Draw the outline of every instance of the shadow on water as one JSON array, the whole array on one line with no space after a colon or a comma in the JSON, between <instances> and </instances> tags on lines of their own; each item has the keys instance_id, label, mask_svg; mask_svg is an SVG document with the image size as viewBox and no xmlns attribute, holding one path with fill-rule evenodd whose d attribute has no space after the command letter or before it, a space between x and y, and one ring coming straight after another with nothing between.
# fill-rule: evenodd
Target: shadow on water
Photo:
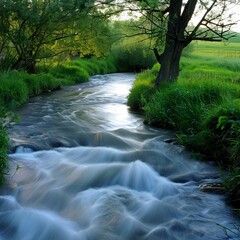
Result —
<instances>
[{"instance_id":1,"label":"shadow on water","mask_svg":"<svg viewBox=\"0 0 240 240\"><path fill-rule=\"evenodd\" d=\"M47 96L34 98L24 107L18 111L21 121L13 126L9 131L11 137L12 151L9 155L10 161L9 174L6 183L1 189L0 206L0 239L33 240L69 240L93 240L97 239L122 240L146 239L151 240L159 239L174 240L204 239L209 240L228 239L218 224L231 228L233 223L239 222L224 201L224 196L200 191L198 185L207 181L219 181L219 175L217 167L212 163L199 162L191 157L181 146L164 143L164 139L172 137L173 133L164 130L151 128L142 124L141 116L131 113L126 105L126 98L134 78L134 74L108 74L110 75L94 76L90 82L66 88Z\"/></svg>"}]
</instances>

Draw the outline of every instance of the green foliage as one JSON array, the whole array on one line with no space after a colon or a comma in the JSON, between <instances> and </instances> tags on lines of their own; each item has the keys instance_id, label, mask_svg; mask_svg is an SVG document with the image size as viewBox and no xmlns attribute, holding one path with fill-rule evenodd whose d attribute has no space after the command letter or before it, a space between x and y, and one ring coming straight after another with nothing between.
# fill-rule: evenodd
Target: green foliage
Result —
<instances>
[{"instance_id":1,"label":"green foliage","mask_svg":"<svg viewBox=\"0 0 240 240\"><path fill-rule=\"evenodd\" d=\"M178 142L184 146L192 152L199 158L206 159L212 159L214 156L216 160L218 158L215 147L215 143L217 140L214 134L208 129L203 129L195 134L189 134L179 133L177 134Z\"/></svg>"},{"instance_id":2,"label":"green foliage","mask_svg":"<svg viewBox=\"0 0 240 240\"><path fill-rule=\"evenodd\" d=\"M116 66L118 67L118 71L123 72L139 72L145 69L151 68L155 63L156 61L155 57L152 50L151 50L147 44L142 44L135 42L131 43L122 43L114 47L111 53L111 54L116 60Z\"/></svg>"},{"instance_id":3,"label":"green foliage","mask_svg":"<svg viewBox=\"0 0 240 240\"><path fill-rule=\"evenodd\" d=\"M28 98L29 91L27 85L23 80L24 73L15 71L11 71L11 72L4 73L0 75L0 103L1 103L9 108L12 108L20 105L26 102Z\"/></svg>"},{"instance_id":4,"label":"green foliage","mask_svg":"<svg viewBox=\"0 0 240 240\"><path fill-rule=\"evenodd\" d=\"M82 69L77 66L72 65L68 64L64 64L66 65L61 65L51 70L53 71L49 72L54 76L58 78L67 80L70 82L75 83L79 83L88 81L89 77L89 74L85 71L87 70Z\"/></svg>"},{"instance_id":5,"label":"green foliage","mask_svg":"<svg viewBox=\"0 0 240 240\"><path fill-rule=\"evenodd\" d=\"M232 60L213 59L209 58L206 64L201 57L191 56L187 58L184 57L181 64L182 68L181 75L177 82L170 84L163 84L159 89L155 88L155 90L148 94L148 86L152 86L154 79L157 75L159 67L157 65L150 71L139 75L146 81L142 83L137 78L129 96L129 105L135 109L139 106L144 109L145 122L160 127L175 129L179 131L178 135L179 141L191 150L205 157L210 157L215 159L225 165L232 164L239 165L240 148L239 135L239 121L240 117L238 111L239 100L234 100L240 98L240 86L236 81L232 81L232 76L240 76L234 67L228 67L239 63ZM146 75L152 75L149 79ZM227 63L223 65L223 61ZM226 68L222 67L226 64Z\"/></svg>"},{"instance_id":6,"label":"green foliage","mask_svg":"<svg viewBox=\"0 0 240 240\"><path fill-rule=\"evenodd\" d=\"M53 90L59 89L61 86L62 82L60 79L56 78L49 74L45 73L41 73L39 74L34 75L32 74L30 75L28 74L23 78L27 85L29 90L29 95L31 96L35 96L45 92L49 92Z\"/></svg>"},{"instance_id":7,"label":"green foliage","mask_svg":"<svg viewBox=\"0 0 240 240\"><path fill-rule=\"evenodd\" d=\"M109 56L107 57L101 58L91 57L93 58L83 59L79 59L75 61L72 62L72 64L75 64L76 61L81 64L82 64L84 69L88 72L90 76L98 74L103 74L112 73L117 71L116 64L114 61L113 57Z\"/></svg>"},{"instance_id":8,"label":"green foliage","mask_svg":"<svg viewBox=\"0 0 240 240\"><path fill-rule=\"evenodd\" d=\"M229 165L240 166L240 99L233 101L229 102L225 102L219 106L212 112L211 116L206 123L208 127L212 132L215 136L218 141L216 142L217 150L219 157L221 156L221 163L225 165Z\"/></svg>"},{"instance_id":9,"label":"green foliage","mask_svg":"<svg viewBox=\"0 0 240 240\"><path fill-rule=\"evenodd\" d=\"M235 168L237 167L230 169L229 173L224 179L224 186L227 191L228 197L228 199L236 208L237 206L239 210L240 200L240 168Z\"/></svg>"},{"instance_id":10,"label":"green foliage","mask_svg":"<svg viewBox=\"0 0 240 240\"><path fill-rule=\"evenodd\" d=\"M3 120L7 115L7 111L1 105L0 108L0 184L2 184L4 179L4 172L8 165L7 148L8 150L8 139L9 141L5 127L2 125L4 125L4 121Z\"/></svg>"},{"instance_id":11,"label":"green foliage","mask_svg":"<svg viewBox=\"0 0 240 240\"><path fill-rule=\"evenodd\" d=\"M145 117L147 122L154 124L161 127L172 128L177 129L185 133L193 134L199 131L202 127L202 123L206 113L208 110L210 108L221 101L220 89L212 87L213 86L203 84L199 84L192 82L187 82L184 84L181 82L174 83L176 84L167 85L161 88L152 96L151 100L145 107Z\"/></svg>"},{"instance_id":12,"label":"green foliage","mask_svg":"<svg viewBox=\"0 0 240 240\"><path fill-rule=\"evenodd\" d=\"M2 66L7 67L15 68L27 70L30 73L34 73L36 62L50 57L58 56L62 59L66 59L70 56L79 55L83 56L88 55L93 55L100 56L108 52L111 41L109 34L109 30L106 19L99 20L97 12L95 8L94 1L74 1L76 0L62 1L55 0L49 1L38 0L36 1L20 0L16 1L12 0L2 0L0 3L0 15L1 19L0 24L0 50Z\"/></svg>"},{"instance_id":13,"label":"green foliage","mask_svg":"<svg viewBox=\"0 0 240 240\"><path fill-rule=\"evenodd\" d=\"M155 78L154 71L159 66L154 66L153 68L154 70L147 70L137 75L137 77L134 83L134 87L132 88L128 97L128 105L134 110L143 110L143 109L145 105L149 100L149 99L155 90L154 86L153 82L154 83Z\"/></svg>"},{"instance_id":14,"label":"green foliage","mask_svg":"<svg viewBox=\"0 0 240 240\"><path fill-rule=\"evenodd\" d=\"M240 33L236 33L236 35L229 40L229 42L238 43L240 43Z\"/></svg>"},{"instance_id":15,"label":"green foliage","mask_svg":"<svg viewBox=\"0 0 240 240\"><path fill-rule=\"evenodd\" d=\"M68 84L79 83L88 81L90 76L98 74L105 74L109 73L116 72L116 69L115 64L112 58L110 57L98 58L94 57L90 58L82 58L78 57L71 61L53 68L51 68L50 73L52 75L57 78L62 79L63 83L64 84Z\"/></svg>"}]
</instances>

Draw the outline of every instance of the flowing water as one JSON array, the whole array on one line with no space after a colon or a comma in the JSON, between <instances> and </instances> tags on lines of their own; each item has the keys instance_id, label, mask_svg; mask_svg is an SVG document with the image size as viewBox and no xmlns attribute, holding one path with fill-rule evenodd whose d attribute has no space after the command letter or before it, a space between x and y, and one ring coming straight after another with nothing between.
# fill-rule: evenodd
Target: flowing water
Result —
<instances>
[{"instance_id":1,"label":"flowing water","mask_svg":"<svg viewBox=\"0 0 240 240\"><path fill-rule=\"evenodd\" d=\"M66 88L48 95L34 98L25 106L16 112L22 117L20 121L9 130L13 152L9 154L10 162L10 167L5 185L1 188L0 203L0 239L35 240L129 240L141 239L152 240L158 239L165 240L192 240L235 239L227 236L219 225L234 229L233 225L240 222L225 203L224 196L205 192L199 190L199 184L210 181L219 181L219 170L211 163L206 163L193 159L181 146L165 143L164 139L173 137L173 133L164 130L151 128L142 124L142 117L129 111L126 105L126 98L134 79L134 74L111 74L92 77L90 82Z\"/></svg>"}]
</instances>

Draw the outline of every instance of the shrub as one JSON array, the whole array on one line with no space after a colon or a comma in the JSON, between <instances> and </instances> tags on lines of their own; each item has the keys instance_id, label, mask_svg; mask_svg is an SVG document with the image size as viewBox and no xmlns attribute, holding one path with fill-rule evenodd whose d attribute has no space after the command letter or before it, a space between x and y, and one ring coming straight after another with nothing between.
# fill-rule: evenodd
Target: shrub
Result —
<instances>
[{"instance_id":1,"label":"shrub","mask_svg":"<svg viewBox=\"0 0 240 240\"><path fill-rule=\"evenodd\" d=\"M152 51L147 44L130 43L128 44L118 45L113 48L112 53L111 53L115 60L118 71L123 72L139 72L145 69L151 68L156 62L156 59Z\"/></svg>"}]
</instances>

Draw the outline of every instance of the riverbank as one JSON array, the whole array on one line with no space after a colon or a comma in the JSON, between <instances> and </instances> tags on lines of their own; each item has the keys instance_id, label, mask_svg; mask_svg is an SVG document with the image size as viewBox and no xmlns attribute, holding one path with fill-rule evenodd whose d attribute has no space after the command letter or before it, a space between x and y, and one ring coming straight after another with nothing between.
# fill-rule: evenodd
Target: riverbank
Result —
<instances>
[{"instance_id":1,"label":"riverbank","mask_svg":"<svg viewBox=\"0 0 240 240\"><path fill-rule=\"evenodd\" d=\"M53 60L47 60L37 64L37 74L28 74L24 71L6 71L2 70L0 74L0 136L1 143L0 148L0 182L2 182L4 178L4 172L7 165L7 161L8 137L5 128L12 117L8 112L26 103L30 97L47 93L59 89L63 86L71 85L88 81L90 76L117 72L137 72L150 67L154 64L155 60L153 52L150 52L147 44L125 44L123 45L117 45L112 48L111 56L101 57L102 58L92 57L87 58L75 57L63 63L56 62Z\"/></svg>"},{"instance_id":2,"label":"riverbank","mask_svg":"<svg viewBox=\"0 0 240 240\"><path fill-rule=\"evenodd\" d=\"M112 239L116 240L137 239L204 240L226 239L226 235L221 226L229 228L228 235L237 238L233 223L239 224L239 219L224 202L224 195L203 192L198 186L207 182L220 181L218 169L213 164L195 159L179 145L169 144L162 140L172 138L173 131L149 127L143 124L141 115L130 112L126 104L126 99L135 77L133 73L116 73L104 75L98 75L91 77L90 82L71 86L44 96L34 97L26 104L16 111L22 119L8 130L11 141L11 146L17 146L9 156L9 174L6 178L6 182L1 188L0 216L2 220L0 230L0 239L36 239L40 240L51 239Z\"/></svg>"},{"instance_id":3,"label":"riverbank","mask_svg":"<svg viewBox=\"0 0 240 240\"><path fill-rule=\"evenodd\" d=\"M237 58L227 59L190 55L187 57L183 57L181 64L181 72L178 81L172 84L166 84L158 88L154 87L154 81L158 72L159 66L155 65L152 69L144 72L138 75L128 98L128 105L134 110L143 112L145 121L148 124L163 128L173 129L177 130L177 136L179 143L183 145L199 158L216 161L221 167L229 169L229 176L224 178L224 185L232 203L238 208L240 204L240 176L240 99L240 64Z\"/></svg>"},{"instance_id":4,"label":"riverbank","mask_svg":"<svg viewBox=\"0 0 240 240\"><path fill-rule=\"evenodd\" d=\"M155 65L151 70L148 70L138 75L130 94L128 98L128 104L132 109L144 112L145 122L156 127L175 129L178 131L177 137L179 142L184 145L198 157L205 159L213 159L222 166L230 169L230 173L229 177L225 179L225 186L229 195L236 205L239 205L239 156L240 147L239 138L240 132L239 127L240 111L239 102L240 90L239 83L240 75L238 71L239 67L239 63L233 59L219 59L208 57L206 62L206 57L191 55L187 57L183 57L181 74L179 79L176 83L169 85L165 85L160 89L154 88L154 81L158 72L159 66ZM39 73L34 75L30 75L24 72L18 71L12 71L1 74L0 102L1 106L1 119L11 118L9 117L6 109L10 110L20 106L27 101L29 97L47 93L60 88L65 85L71 85L77 83L88 81L90 75L109 73L118 71L117 65L111 57L103 59L76 59L60 66L47 68L43 66L39 66ZM5 128L6 123L2 120L0 140L1 140L0 153L1 182L4 176L4 170L7 165L7 147L8 139Z\"/></svg>"},{"instance_id":5,"label":"riverbank","mask_svg":"<svg viewBox=\"0 0 240 240\"><path fill-rule=\"evenodd\" d=\"M64 86L85 82L89 80L90 76L98 74L103 74L115 72L117 71L114 61L111 57L108 57L99 59L95 58L87 59L77 58L69 62L60 65L47 67L42 65L38 66L38 74L29 74L24 71L15 71L17 70L2 72L0 75L1 82L0 87L0 160L0 183L2 183L6 174L6 170L8 163L7 157L8 147L8 137L6 128L9 123L16 120L13 115L8 112L21 106L27 102L30 97L48 93L52 91L57 90Z\"/></svg>"}]
</instances>

